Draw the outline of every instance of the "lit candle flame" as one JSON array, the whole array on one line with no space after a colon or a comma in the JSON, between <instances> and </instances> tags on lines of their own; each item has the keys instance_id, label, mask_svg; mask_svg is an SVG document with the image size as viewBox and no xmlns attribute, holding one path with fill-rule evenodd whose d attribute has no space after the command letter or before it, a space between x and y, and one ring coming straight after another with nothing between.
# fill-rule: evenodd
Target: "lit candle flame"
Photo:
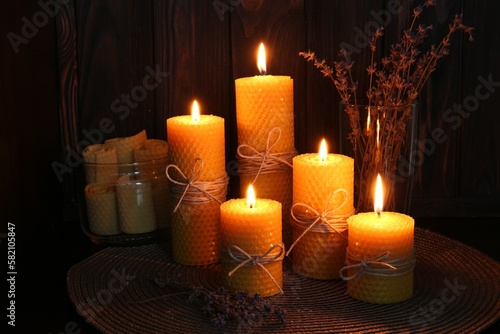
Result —
<instances>
[{"instance_id":1,"label":"lit candle flame","mask_svg":"<svg viewBox=\"0 0 500 334\"><path fill-rule=\"evenodd\" d=\"M256 198L253 186L251 185L250 184L247 190L247 203L249 208L254 208L256 203Z\"/></svg>"},{"instance_id":2,"label":"lit candle flame","mask_svg":"<svg viewBox=\"0 0 500 334\"><path fill-rule=\"evenodd\" d=\"M265 44L261 43L258 52L258 59L257 66L261 75L265 75L267 74L266 63L266 57L264 45Z\"/></svg>"},{"instance_id":3,"label":"lit candle flame","mask_svg":"<svg viewBox=\"0 0 500 334\"><path fill-rule=\"evenodd\" d=\"M382 180L380 174L377 174L377 176L375 190L374 211L380 216L381 213L383 209L383 189Z\"/></svg>"},{"instance_id":4,"label":"lit candle flame","mask_svg":"<svg viewBox=\"0 0 500 334\"><path fill-rule=\"evenodd\" d=\"M200 110L198 104L196 100L194 100L191 111L192 117L192 121L196 122L200 121Z\"/></svg>"},{"instance_id":5,"label":"lit candle flame","mask_svg":"<svg viewBox=\"0 0 500 334\"><path fill-rule=\"evenodd\" d=\"M327 149L326 142L324 138L321 142L319 152L319 157L320 161L326 161L327 159L327 153L328 155Z\"/></svg>"}]
</instances>

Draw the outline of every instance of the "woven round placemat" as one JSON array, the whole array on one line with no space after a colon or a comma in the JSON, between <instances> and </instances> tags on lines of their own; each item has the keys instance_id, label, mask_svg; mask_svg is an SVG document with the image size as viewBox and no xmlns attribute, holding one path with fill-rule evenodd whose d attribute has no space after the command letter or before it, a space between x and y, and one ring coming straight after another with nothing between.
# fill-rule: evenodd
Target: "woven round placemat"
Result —
<instances>
[{"instance_id":1,"label":"woven round placemat","mask_svg":"<svg viewBox=\"0 0 500 334\"><path fill-rule=\"evenodd\" d=\"M67 273L67 284L69 296L79 313L96 328L104 333L280 333L373 333L377 332L408 333L476 333L495 323L500 315L500 263L469 246L430 231L415 228L415 247L417 262L414 272L414 296L405 302L383 305L365 303L351 298L346 293L346 283L340 280L321 281L306 278L292 272L289 259L285 259L283 278L285 294L269 297L270 301L286 310L288 322L283 325L265 320L257 321L251 325L244 323L228 323L222 328L213 327L201 309L188 302L188 290L178 286L177 282L190 286L199 286L215 291L221 284L219 265L210 265L201 267L180 265L173 262L166 245L151 245L132 247L110 247L99 252L72 267Z\"/></svg>"}]
</instances>

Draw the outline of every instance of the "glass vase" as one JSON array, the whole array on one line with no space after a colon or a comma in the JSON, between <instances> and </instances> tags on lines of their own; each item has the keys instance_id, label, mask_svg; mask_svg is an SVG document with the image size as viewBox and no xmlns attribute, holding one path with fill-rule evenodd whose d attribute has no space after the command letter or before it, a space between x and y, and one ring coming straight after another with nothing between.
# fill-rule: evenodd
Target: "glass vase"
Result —
<instances>
[{"instance_id":1,"label":"glass vase","mask_svg":"<svg viewBox=\"0 0 500 334\"><path fill-rule=\"evenodd\" d=\"M376 177L379 172L383 180L384 192L384 211L392 211L408 214L410 211L415 153L416 148L418 113L418 103L393 107L379 107L362 104L348 104L340 102L340 119L339 140L341 153L355 159L355 202L356 212L369 212L374 210L374 192Z\"/></svg>"}]
</instances>

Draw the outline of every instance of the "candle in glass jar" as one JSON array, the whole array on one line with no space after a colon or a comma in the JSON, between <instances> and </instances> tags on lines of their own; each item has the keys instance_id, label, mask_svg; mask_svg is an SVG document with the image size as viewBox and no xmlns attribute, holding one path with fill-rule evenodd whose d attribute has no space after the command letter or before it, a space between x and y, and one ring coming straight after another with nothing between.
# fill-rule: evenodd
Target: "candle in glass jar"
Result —
<instances>
[{"instance_id":1,"label":"candle in glass jar","mask_svg":"<svg viewBox=\"0 0 500 334\"><path fill-rule=\"evenodd\" d=\"M414 254L414 219L409 216L395 212L382 212L382 183L380 175L378 175L376 189L374 212L359 213L348 218L349 234L347 263L349 268L348 276L356 275L358 276L348 280L348 294L355 299L373 303L383 304L400 302L410 298L413 294L413 269L415 261ZM363 271L359 266L360 261L364 262L370 269Z\"/></svg>"},{"instance_id":2,"label":"candle in glass jar","mask_svg":"<svg viewBox=\"0 0 500 334\"><path fill-rule=\"evenodd\" d=\"M222 260L224 278L226 287L232 292L245 291L251 294L257 293L263 296L269 296L278 293L282 286L282 261L279 254L283 252L282 248L274 246L282 246L281 203L274 200L258 198L252 195L253 187L249 186L247 198L232 199L225 202L220 206L222 237L222 248L225 253ZM235 262L228 253L241 254L240 249L252 256L261 256L275 247L267 256L276 256L277 260L262 264L266 270L257 265L251 265L243 266L230 275L229 274L239 263Z\"/></svg>"},{"instance_id":3,"label":"candle in glass jar","mask_svg":"<svg viewBox=\"0 0 500 334\"><path fill-rule=\"evenodd\" d=\"M324 139L320 146L319 153L308 153L299 155L293 158L293 199L295 216L304 215L311 215L309 207L313 209L319 214L325 214L329 212L327 218L338 223L342 223L346 227L337 229L342 233L337 233L325 223L317 223L316 228L304 234L305 225L294 223L293 236L294 240L293 255L293 267L296 272L304 276L317 279L332 279L339 278L339 270L344 267L347 243L346 218L354 213L354 159L343 155L328 153ZM304 205L295 205L299 203Z\"/></svg>"}]
</instances>

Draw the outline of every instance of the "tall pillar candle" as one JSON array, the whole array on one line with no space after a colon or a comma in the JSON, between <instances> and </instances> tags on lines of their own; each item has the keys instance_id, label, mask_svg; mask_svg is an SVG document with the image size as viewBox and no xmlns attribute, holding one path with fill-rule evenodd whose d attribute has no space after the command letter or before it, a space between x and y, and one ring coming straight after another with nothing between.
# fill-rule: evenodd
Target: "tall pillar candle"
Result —
<instances>
[{"instance_id":1,"label":"tall pillar candle","mask_svg":"<svg viewBox=\"0 0 500 334\"><path fill-rule=\"evenodd\" d=\"M276 200L283 204L283 230L285 243L291 240L291 228L289 224L289 211L292 199L292 186L291 159L296 153L294 142L294 116L293 79L289 76L281 76L267 75L263 45L261 45L258 64L261 75L235 79L236 113L238 144L245 155L252 155L259 160L255 154L264 152L288 161L290 166L274 161L268 156L266 162L274 163L274 167L261 169L257 178L260 165L259 161L255 162L248 167L248 159L244 159L239 156L240 170L240 194L243 198L248 185L255 181L254 185L259 191L261 197ZM242 145L252 149L243 149Z\"/></svg>"},{"instance_id":2,"label":"tall pillar candle","mask_svg":"<svg viewBox=\"0 0 500 334\"><path fill-rule=\"evenodd\" d=\"M338 154L327 153L325 140L321 146L320 153L309 153L296 156L293 160L293 210L294 214L292 219L294 244L292 250L293 270L304 276L316 279L334 279L339 278L339 272L345 263L347 240L347 226L346 219L354 213L354 162L352 158ZM310 230L306 231L314 222L316 222Z\"/></svg>"},{"instance_id":3,"label":"tall pillar candle","mask_svg":"<svg viewBox=\"0 0 500 334\"><path fill-rule=\"evenodd\" d=\"M348 294L353 298L371 303L384 304L400 302L409 299L413 294L413 269L415 264L414 251L414 219L409 216L395 212L381 212L381 206L377 206L376 212L367 212L354 215L348 219L349 235L347 254L347 266L343 269L347 272L343 278L348 280ZM382 198L379 191L375 198ZM380 178L377 183L381 186Z\"/></svg>"},{"instance_id":4,"label":"tall pillar candle","mask_svg":"<svg viewBox=\"0 0 500 334\"><path fill-rule=\"evenodd\" d=\"M242 291L263 296L269 296L280 292L283 284L282 273L282 260L284 250L282 244L282 212L281 203L274 200L257 198L253 204L249 204L245 198L227 200L220 206L221 216L221 225L223 237L222 248L223 252L222 263L223 278L227 289L233 292ZM237 268L242 262L249 259L246 254L254 258L266 255L260 265L249 263Z\"/></svg>"},{"instance_id":5,"label":"tall pillar candle","mask_svg":"<svg viewBox=\"0 0 500 334\"><path fill-rule=\"evenodd\" d=\"M224 118L212 115L199 115L198 103L194 101L191 115L178 116L167 119L166 123L170 162L178 168L173 178L187 182L185 178L194 178L194 181L206 183L217 182L222 182L224 186L216 200L199 192L205 201L194 203L181 195L172 199L173 202L180 203L176 211L172 213L172 240L174 260L179 263L189 265L203 265L220 261L220 203L225 200L227 188L227 176L225 168ZM197 167L197 159L202 163ZM171 193L173 188L171 183Z\"/></svg>"}]
</instances>

